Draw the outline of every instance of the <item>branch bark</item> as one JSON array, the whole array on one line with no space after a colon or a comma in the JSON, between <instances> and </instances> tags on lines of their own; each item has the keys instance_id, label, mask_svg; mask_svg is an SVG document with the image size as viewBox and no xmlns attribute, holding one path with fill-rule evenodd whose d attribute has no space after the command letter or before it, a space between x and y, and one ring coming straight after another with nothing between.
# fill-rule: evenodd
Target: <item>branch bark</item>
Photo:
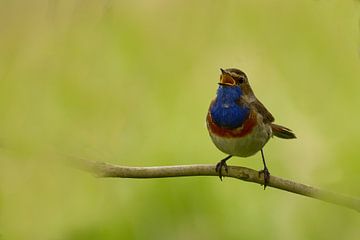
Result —
<instances>
[{"instance_id":1,"label":"branch bark","mask_svg":"<svg viewBox=\"0 0 360 240\"><path fill-rule=\"evenodd\" d=\"M85 170L95 174L99 177L128 178L164 178L173 177L196 176L218 176L214 165L203 164L168 166L146 167L133 167L123 166L100 162L86 162L85 166ZM346 207L360 212L360 199L306 185L271 175L268 187L271 187L320 200ZM228 172L223 171L223 176L234 178L263 185L263 175L257 171L249 168L237 166L228 166Z\"/></svg>"}]
</instances>

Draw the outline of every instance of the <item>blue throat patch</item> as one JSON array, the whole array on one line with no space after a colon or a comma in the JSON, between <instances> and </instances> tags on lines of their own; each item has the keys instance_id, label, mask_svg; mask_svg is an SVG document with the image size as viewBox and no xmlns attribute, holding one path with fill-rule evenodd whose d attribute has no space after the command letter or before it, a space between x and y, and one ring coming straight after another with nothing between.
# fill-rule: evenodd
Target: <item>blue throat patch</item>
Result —
<instances>
[{"instance_id":1,"label":"blue throat patch","mask_svg":"<svg viewBox=\"0 0 360 240\"><path fill-rule=\"evenodd\" d=\"M240 87L234 86L219 86L217 92L217 96L213 104L210 109L211 115L213 120L218 126L227 128L232 129L239 127L244 123L248 116L250 111L249 108L240 106L238 103L238 101L243 94Z\"/></svg>"}]
</instances>

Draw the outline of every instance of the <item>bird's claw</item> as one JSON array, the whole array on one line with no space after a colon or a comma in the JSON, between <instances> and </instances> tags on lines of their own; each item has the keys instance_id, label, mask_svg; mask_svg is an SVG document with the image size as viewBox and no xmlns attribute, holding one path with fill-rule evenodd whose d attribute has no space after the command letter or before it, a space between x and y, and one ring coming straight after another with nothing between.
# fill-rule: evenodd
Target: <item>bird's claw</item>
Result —
<instances>
[{"instance_id":1,"label":"bird's claw","mask_svg":"<svg viewBox=\"0 0 360 240\"><path fill-rule=\"evenodd\" d=\"M266 167L262 170L260 171L259 172L259 178L261 174L263 174L264 180L264 185L263 183L264 187L264 191L265 190L269 183L270 177L270 173Z\"/></svg>"},{"instance_id":2,"label":"bird's claw","mask_svg":"<svg viewBox=\"0 0 360 240\"><path fill-rule=\"evenodd\" d=\"M226 163L227 158L226 160L224 160L226 159L222 160L219 162L217 164L215 168L216 172L218 172L220 180L222 181L222 176L223 178L222 171L223 166L225 171L227 174L228 172L228 167Z\"/></svg>"}]
</instances>

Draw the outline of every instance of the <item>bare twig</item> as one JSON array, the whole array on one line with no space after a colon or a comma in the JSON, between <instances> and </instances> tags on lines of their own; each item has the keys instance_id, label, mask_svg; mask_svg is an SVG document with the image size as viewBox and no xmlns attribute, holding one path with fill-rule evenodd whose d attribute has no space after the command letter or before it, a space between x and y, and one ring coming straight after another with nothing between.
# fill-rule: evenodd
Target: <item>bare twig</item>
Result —
<instances>
[{"instance_id":1,"label":"bare twig","mask_svg":"<svg viewBox=\"0 0 360 240\"><path fill-rule=\"evenodd\" d=\"M172 177L195 176L218 176L214 165L202 164L186 165L168 166L146 167L134 167L122 166L99 162L86 162L85 169L90 172L94 173L99 177L139 178L163 178ZM321 200L353 209L360 212L360 199L324 190L306 185L271 175L268 186L305 196ZM228 166L228 172L223 171L223 176L230 177L254 183L263 184L263 176L258 171L244 167L236 166Z\"/></svg>"}]
</instances>

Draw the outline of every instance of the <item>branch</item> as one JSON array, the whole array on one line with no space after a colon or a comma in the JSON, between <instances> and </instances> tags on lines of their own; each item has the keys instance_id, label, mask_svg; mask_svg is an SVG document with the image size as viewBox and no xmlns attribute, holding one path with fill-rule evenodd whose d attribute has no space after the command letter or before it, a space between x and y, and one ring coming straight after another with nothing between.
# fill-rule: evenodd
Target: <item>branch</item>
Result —
<instances>
[{"instance_id":1,"label":"branch","mask_svg":"<svg viewBox=\"0 0 360 240\"><path fill-rule=\"evenodd\" d=\"M204 164L169 166L147 167L134 167L122 166L99 162L86 162L84 168L88 171L95 174L99 177L139 178L163 178L172 177L195 176L218 176L214 165ZM317 199L350 208L359 212L360 212L360 199L324 190L306 185L271 175L268 186L301 195ZM258 171L249 168L237 166L228 166L228 170L227 174L223 169L223 176L231 177L234 178L249 182L257 183L262 185L264 181L262 173L260 175Z\"/></svg>"}]
</instances>

